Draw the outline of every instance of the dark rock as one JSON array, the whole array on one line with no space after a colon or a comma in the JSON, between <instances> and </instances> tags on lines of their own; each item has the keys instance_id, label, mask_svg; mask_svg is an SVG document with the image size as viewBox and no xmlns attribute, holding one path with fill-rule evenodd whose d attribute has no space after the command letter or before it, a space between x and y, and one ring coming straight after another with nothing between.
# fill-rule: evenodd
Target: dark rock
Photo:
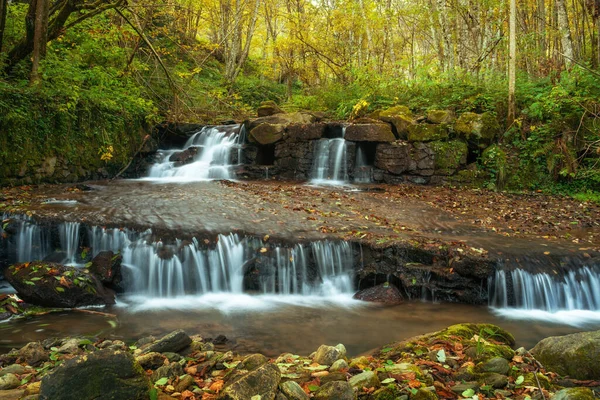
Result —
<instances>
[{"instance_id":1,"label":"dark rock","mask_svg":"<svg viewBox=\"0 0 600 400\"><path fill-rule=\"evenodd\" d=\"M409 143L404 141L396 141L392 143L381 143L377 145L375 161L374 166L388 172L398 175L403 173L408 170L410 162L410 156L409 156L411 147Z\"/></svg>"},{"instance_id":2,"label":"dark rock","mask_svg":"<svg viewBox=\"0 0 600 400\"><path fill-rule=\"evenodd\" d=\"M198 147L192 146L182 151L173 153L169 158L169 162L174 162L177 167L188 164L194 161L199 149Z\"/></svg>"},{"instance_id":3,"label":"dark rock","mask_svg":"<svg viewBox=\"0 0 600 400\"><path fill-rule=\"evenodd\" d=\"M49 355L48 353L39 342L30 342L18 351L18 356L17 361L20 363L25 363L31 366L36 366L40 364L45 361L49 361Z\"/></svg>"},{"instance_id":4,"label":"dark rock","mask_svg":"<svg viewBox=\"0 0 600 400\"><path fill-rule=\"evenodd\" d=\"M177 352L185 348L190 345L192 341L190 337L182 330L177 330L166 335L159 340L149 345L143 349L143 353L157 352L161 353L168 352Z\"/></svg>"},{"instance_id":5,"label":"dark rock","mask_svg":"<svg viewBox=\"0 0 600 400\"><path fill-rule=\"evenodd\" d=\"M501 357L494 357L481 365L480 369L485 372L491 372L506 375L510 371L510 366L509 362L505 359Z\"/></svg>"},{"instance_id":6,"label":"dark rock","mask_svg":"<svg viewBox=\"0 0 600 400\"><path fill-rule=\"evenodd\" d=\"M331 372L328 374L319 378L322 385L329 382L338 381L342 381L346 382L347 381L347 377L345 373L343 372L335 371L337 372Z\"/></svg>"},{"instance_id":7,"label":"dark rock","mask_svg":"<svg viewBox=\"0 0 600 400\"><path fill-rule=\"evenodd\" d=\"M292 140L304 141L321 139L324 135L327 125L322 123L314 123L312 124L291 124L286 126L286 132L288 137Z\"/></svg>"},{"instance_id":8,"label":"dark rock","mask_svg":"<svg viewBox=\"0 0 600 400\"><path fill-rule=\"evenodd\" d=\"M463 383L460 383L455 385L451 387L451 389L454 393L461 394L465 391L470 389L476 392L479 390L479 386L481 386L476 382L467 382Z\"/></svg>"},{"instance_id":9,"label":"dark rock","mask_svg":"<svg viewBox=\"0 0 600 400\"><path fill-rule=\"evenodd\" d=\"M15 288L19 297L28 303L48 307L70 308L93 305L110 305L115 304L115 296L113 291L105 288L97 277L81 268L70 267L52 263L40 262L30 262L32 263L18 264L10 267L6 276L7 281Z\"/></svg>"},{"instance_id":10,"label":"dark rock","mask_svg":"<svg viewBox=\"0 0 600 400\"><path fill-rule=\"evenodd\" d=\"M227 343L228 340L226 336L222 335L218 335L217 337L212 340L212 343L216 345L222 345L226 343Z\"/></svg>"},{"instance_id":11,"label":"dark rock","mask_svg":"<svg viewBox=\"0 0 600 400\"><path fill-rule=\"evenodd\" d=\"M372 302L382 303L390 305L398 304L403 302L403 298L398 288L394 285L386 282L386 283L362 290L356 293L353 298L360 300Z\"/></svg>"},{"instance_id":12,"label":"dark rock","mask_svg":"<svg viewBox=\"0 0 600 400\"><path fill-rule=\"evenodd\" d=\"M288 400L308 400L309 398L308 394L305 393L301 386L297 383L293 381L288 381L281 384L280 387L281 390Z\"/></svg>"},{"instance_id":13,"label":"dark rock","mask_svg":"<svg viewBox=\"0 0 600 400\"><path fill-rule=\"evenodd\" d=\"M155 352L149 352L151 353L144 354L137 357L136 360L145 370L152 369L156 369L164 365L166 357L159 353Z\"/></svg>"},{"instance_id":14,"label":"dark rock","mask_svg":"<svg viewBox=\"0 0 600 400\"><path fill-rule=\"evenodd\" d=\"M191 123L167 123L169 122L160 124L156 128L156 135L159 148L182 148L191 136L201 130L204 126L199 124Z\"/></svg>"},{"instance_id":15,"label":"dark rock","mask_svg":"<svg viewBox=\"0 0 600 400\"><path fill-rule=\"evenodd\" d=\"M315 399L320 400L354 400L355 398L354 391L352 387L348 382L334 381L335 382L330 382L322 386L315 394Z\"/></svg>"},{"instance_id":16,"label":"dark rock","mask_svg":"<svg viewBox=\"0 0 600 400\"><path fill-rule=\"evenodd\" d=\"M483 379L484 383L487 385L497 389L501 389L507 386L508 384L508 379L506 375L503 375L498 373L490 372L492 373L488 373L484 374Z\"/></svg>"},{"instance_id":17,"label":"dark rock","mask_svg":"<svg viewBox=\"0 0 600 400\"><path fill-rule=\"evenodd\" d=\"M105 349L66 361L42 379L40 395L40 400L52 400L59 399L64 400L119 399L142 400L149 399L149 391L151 386L143 371L129 353Z\"/></svg>"},{"instance_id":18,"label":"dark rock","mask_svg":"<svg viewBox=\"0 0 600 400\"><path fill-rule=\"evenodd\" d=\"M284 113L284 112L275 102L271 101L264 101L257 109L257 116L260 117L264 117L282 113Z\"/></svg>"},{"instance_id":19,"label":"dark rock","mask_svg":"<svg viewBox=\"0 0 600 400\"><path fill-rule=\"evenodd\" d=\"M583 332L563 336L549 337L542 340L530 351L538 361L544 365L547 369L562 375L570 376L572 378L583 380L596 380L600 379L600 363L597 362L600 357L600 331L593 331L591 332Z\"/></svg>"},{"instance_id":20,"label":"dark rock","mask_svg":"<svg viewBox=\"0 0 600 400\"><path fill-rule=\"evenodd\" d=\"M261 400L273 400L276 395L281 375L278 367L269 363L265 363L245 373L238 369L239 374L235 374L232 379L228 381L218 398L225 400L245 400L250 399L254 396L260 396Z\"/></svg>"},{"instance_id":21,"label":"dark rock","mask_svg":"<svg viewBox=\"0 0 600 400\"><path fill-rule=\"evenodd\" d=\"M184 374L182 366L178 363L172 363L159 367L152 375L152 381L156 381L162 378L171 378L178 377Z\"/></svg>"},{"instance_id":22,"label":"dark rock","mask_svg":"<svg viewBox=\"0 0 600 400\"><path fill-rule=\"evenodd\" d=\"M90 272L98 277L102 283L108 286L117 287L119 286L122 280L121 268L122 256L121 254L115 254L111 251L101 251L92 259L90 267L88 268Z\"/></svg>"},{"instance_id":23,"label":"dark rock","mask_svg":"<svg viewBox=\"0 0 600 400\"><path fill-rule=\"evenodd\" d=\"M389 142L392 142L396 139L391 129L390 125L378 123L379 124L351 124L346 128L345 139L351 141Z\"/></svg>"}]
</instances>

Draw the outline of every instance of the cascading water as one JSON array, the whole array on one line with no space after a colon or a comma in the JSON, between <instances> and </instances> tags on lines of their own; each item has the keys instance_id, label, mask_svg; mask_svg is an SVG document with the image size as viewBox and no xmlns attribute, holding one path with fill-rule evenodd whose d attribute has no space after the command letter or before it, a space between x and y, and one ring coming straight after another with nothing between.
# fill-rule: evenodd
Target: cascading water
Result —
<instances>
[{"instance_id":1,"label":"cascading water","mask_svg":"<svg viewBox=\"0 0 600 400\"><path fill-rule=\"evenodd\" d=\"M66 265L77 265L76 259L80 241L79 235L80 223L74 222L66 222L59 225L59 234L60 238L61 248L65 253L66 256L62 263Z\"/></svg>"},{"instance_id":2,"label":"cascading water","mask_svg":"<svg viewBox=\"0 0 600 400\"><path fill-rule=\"evenodd\" d=\"M234 179L235 175L232 169L232 149L238 148L237 159L239 163L242 158L241 146L245 137L243 126L236 125L232 126L217 126L205 127L188 139L186 143L182 149L168 150L159 150L159 161L150 168L149 175L144 179L169 182L184 182L220 179Z\"/></svg>"},{"instance_id":3,"label":"cascading water","mask_svg":"<svg viewBox=\"0 0 600 400\"><path fill-rule=\"evenodd\" d=\"M367 156L362 146L357 146L356 161L354 171L354 182L359 183L371 183L373 180L373 176L372 166L368 164L367 160Z\"/></svg>"},{"instance_id":4,"label":"cascading water","mask_svg":"<svg viewBox=\"0 0 600 400\"><path fill-rule=\"evenodd\" d=\"M320 139L317 143L317 147L314 154L311 176L311 183L323 185L344 185L348 180L348 166L346 142L343 137L345 133L345 126L342 130L342 137L331 139Z\"/></svg>"},{"instance_id":5,"label":"cascading water","mask_svg":"<svg viewBox=\"0 0 600 400\"><path fill-rule=\"evenodd\" d=\"M36 260L42 260L48 255L50 246L47 234L39 225L28 219L25 219L20 221L17 238L17 246L15 246L17 251L16 258L16 262L26 262Z\"/></svg>"}]
</instances>

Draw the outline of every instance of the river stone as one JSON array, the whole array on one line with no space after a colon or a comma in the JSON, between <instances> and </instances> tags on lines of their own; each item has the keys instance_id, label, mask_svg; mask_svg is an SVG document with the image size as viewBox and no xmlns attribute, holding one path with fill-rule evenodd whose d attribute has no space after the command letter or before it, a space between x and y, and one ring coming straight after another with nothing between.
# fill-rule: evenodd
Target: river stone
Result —
<instances>
[{"instance_id":1,"label":"river stone","mask_svg":"<svg viewBox=\"0 0 600 400\"><path fill-rule=\"evenodd\" d=\"M553 397L552 395L552 400L591 400L596 399L593 392L590 388L565 388L555 393Z\"/></svg>"},{"instance_id":2,"label":"river stone","mask_svg":"<svg viewBox=\"0 0 600 400\"><path fill-rule=\"evenodd\" d=\"M103 284L108 285L116 286L120 284L122 278L121 269L122 255L113 253L112 251L101 251L92 259L89 271L100 279Z\"/></svg>"},{"instance_id":3,"label":"river stone","mask_svg":"<svg viewBox=\"0 0 600 400\"><path fill-rule=\"evenodd\" d=\"M327 383L320 388L315 394L314 398L318 400L355 400L355 396L354 391L351 385L347 382L337 381Z\"/></svg>"},{"instance_id":4,"label":"river stone","mask_svg":"<svg viewBox=\"0 0 600 400\"><path fill-rule=\"evenodd\" d=\"M17 362L23 362L31 366L36 366L45 361L49 361L49 355L41 344L37 342L30 342L18 351L18 355Z\"/></svg>"},{"instance_id":5,"label":"river stone","mask_svg":"<svg viewBox=\"0 0 600 400\"><path fill-rule=\"evenodd\" d=\"M494 357L481 365L481 370L485 372L491 372L505 375L509 372L510 368L509 362L505 359L501 357Z\"/></svg>"},{"instance_id":6,"label":"river stone","mask_svg":"<svg viewBox=\"0 0 600 400\"><path fill-rule=\"evenodd\" d=\"M70 308L94 305L110 305L115 304L115 293L105 288L97 277L82 268L71 267L53 263L35 261L11 266L5 276L6 280L14 287L21 299L28 303L48 307ZM38 279L34 285L30 284L32 279ZM53 270L52 274L48 273L49 269ZM57 276L60 280L55 279Z\"/></svg>"},{"instance_id":7,"label":"river stone","mask_svg":"<svg viewBox=\"0 0 600 400\"><path fill-rule=\"evenodd\" d=\"M280 387L281 390L288 400L308 400L309 398L308 394L306 394L300 385L294 381L288 381L281 384Z\"/></svg>"},{"instance_id":8,"label":"river stone","mask_svg":"<svg viewBox=\"0 0 600 400\"><path fill-rule=\"evenodd\" d=\"M79 346L80 341L81 343L81 339L74 338L70 338L66 340L65 340L62 345L58 348L57 352L61 353L70 354L79 354L83 352L83 351Z\"/></svg>"},{"instance_id":9,"label":"river stone","mask_svg":"<svg viewBox=\"0 0 600 400\"><path fill-rule=\"evenodd\" d=\"M195 381L193 377L189 375L185 374L176 385L175 388L176 391L181 393L182 392L186 390L195 383Z\"/></svg>"},{"instance_id":10,"label":"river stone","mask_svg":"<svg viewBox=\"0 0 600 400\"><path fill-rule=\"evenodd\" d=\"M476 382L467 382L463 383L460 383L455 385L450 388L452 392L459 394L461 394L465 391L470 389L476 392L479 390L479 386L481 386Z\"/></svg>"},{"instance_id":11,"label":"river stone","mask_svg":"<svg viewBox=\"0 0 600 400\"><path fill-rule=\"evenodd\" d=\"M345 347L341 344L334 346L322 345L318 348L313 360L315 362L322 365L331 365L337 360L345 357L346 351Z\"/></svg>"},{"instance_id":12,"label":"river stone","mask_svg":"<svg viewBox=\"0 0 600 400\"><path fill-rule=\"evenodd\" d=\"M494 388L498 389L502 389L508 385L508 380L507 376L502 374L491 372L492 373L488 373L484 374L483 379L486 385L491 386Z\"/></svg>"},{"instance_id":13,"label":"river stone","mask_svg":"<svg viewBox=\"0 0 600 400\"><path fill-rule=\"evenodd\" d=\"M11 373L7 373L7 374L1 377L0 378L0 390L8 390L17 388L20 384L20 379L18 379L16 375Z\"/></svg>"},{"instance_id":14,"label":"river stone","mask_svg":"<svg viewBox=\"0 0 600 400\"><path fill-rule=\"evenodd\" d=\"M395 305L399 304L403 302L403 298L400 292L396 286L387 282L382 284L369 288L358 291L353 297L355 299L371 302L381 303L389 305Z\"/></svg>"},{"instance_id":15,"label":"river stone","mask_svg":"<svg viewBox=\"0 0 600 400\"><path fill-rule=\"evenodd\" d=\"M319 378L322 385L323 385L328 382L337 381L342 381L346 382L347 381L347 377L346 373L340 371L336 371L334 372L330 372L326 375L322 376Z\"/></svg>"},{"instance_id":16,"label":"river stone","mask_svg":"<svg viewBox=\"0 0 600 400\"><path fill-rule=\"evenodd\" d=\"M369 388L374 387L376 388L380 386L380 382L376 373L372 371L365 371L361 373L350 378L348 382L354 389L360 390L364 387Z\"/></svg>"},{"instance_id":17,"label":"river stone","mask_svg":"<svg viewBox=\"0 0 600 400\"><path fill-rule=\"evenodd\" d=\"M137 357L136 360L145 370L152 369L156 369L164 365L165 359L166 357L159 353L155 352L150 352Z\"/></svg>"},{"instance_id":18,"label":"river stone","mask_svg":"<svg viewBox=\"0 0 600 400\"><path fill-rule=\"evenodd\" d=\"M347 370L349 367L348 363L343 359L338 359L333 363L329 369L330 372L337 372L343 370Z\"/></svg>"},{"instance_id":19,"label":"river stone","mask_svg":"<svg viewBox=\"0 0 600 400\"><path fill-rule=\"evenodd\" d=\"M40 400L53 400L57 399L66 400L101 399L119 399L144 400L148 399L151 386L142 369L128 352L105 349L66 361L42 379Z\"/></svg>"},{"instance_id":20,"label":"river stone","mask_svg":"<svg viewBox=\"0 0 600 400\"><path fill-rule=\"evenodd\" d=\"M185 348L190 345L192 341L190 337L182 330L177 330L165 335L165 336L144 348L142 352L144 354L152 352L157 352L161 353L170 352L177 352Z\"/></svg>"},{"instance_id":21,"label":"river stone","mask_svg":"<svg viewBox=\"0 0 600 400\"><path fill-rule=\"evenodd\" d=\"M10 373L13 374L20 375L33 372L33 369L30 367L26 367L19 364L13 364L8 366L1 369L0 372L0 377Z\"/></svg>"},{"instance_id":22,"label":"river stone","mask_svg":"<svg viewBox=\"0 0 600 400\"><path fill-rule=\"evenodd\" d=\"M249 356L248 356L241 362L240 367L240 368L248 370L253 370L259 367L268 362L268 360L265 355L259 354L253 354Z\"/></svg>"},{"instance_id":23,"label":"river stone","mask_svg":"<svg viewBox=\"0 0 600 400\"><path fill-rule=\"evenodd\" d=\"M584 380L595 380L600 379L600 363L597 362L600 357L600 331L594 331L590 332L584 332L561 336L549 337L540 341L531 351L535 358L549 370L575 379Z\"/></svg>"},{"instance_id":24,"label":"river stone","mask_svg":"<svg viewBox=\"0 0 600 400\"><path fill-rule=\"evenodd\" d=\"M376 123L374 124L354 124L347 126L345 134L345 139L351 141L387 142L392 142L396 139L389 124Z\"/></svg>"},{"instance_id":25,"label":"river stone","mask_svg":"<svg viewBox=\"0 0 600 400\"><path fill-rule=\"evenodd\" d=\"M162 378L172 378L180 376L184 374L182 366L178 363L172 363L159 367L152 375L152 381L156 381Z\"/></svg>"},{"instance_id":26,"label":"river stone","mask_svg":"<svg viewBox=\"0 0 600 400\"><path fill-rule=\"evenodd\" d=\"M277 366L269 363L266 363L247 373L234 379L233 382L227 384L222 391L218 399L227 400L247 400L255 396L259 395L261 400L273 400L277 392L281 374Z\"/></svg>"}]
</instances>

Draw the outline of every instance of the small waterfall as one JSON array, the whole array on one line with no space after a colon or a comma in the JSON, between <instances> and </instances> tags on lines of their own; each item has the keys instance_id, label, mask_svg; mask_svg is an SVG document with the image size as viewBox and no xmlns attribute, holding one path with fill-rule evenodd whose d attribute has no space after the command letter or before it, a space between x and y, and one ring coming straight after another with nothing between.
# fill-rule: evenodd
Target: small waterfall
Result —
<instances>
[{"instance_id":1,"label":"small waterfall","mask_svg":"<svg viewBox=\"0 0 600 400\"><path fill-rule=\"evenodd\" d=\"M367 160L367 156L362 146L357 146L356 161L354 172L354 181L357 183L369 183L373 182L373 176L372 166L368 164Z\"/></svg>"},{"instance_id":2,"label":"small waterfall","mask_svg":"<svg viewBox=\"0 0 600 400\"><path fill-rule=\"evenodd\" d=\"M338 185L343 184L348 181L348 166L346 142L343 137L345 133L345 126L342 130L342 138L326 139L320 139L317 143L317 147L314 154L311 177L311 183L318 184Z\"/></svg>"},{"instance_id":3,"label":"small waterfall","mask_svg":"<svg viewBox=\"0 0 600 400\"><path fill-rule=\"evenodd\" d=\"M541 310L550 312L580 310L600 311L600 269L593 267L585 266L575 270L570 270L563 276L555 276L545 273L531 273L518 268L511 271L497 270L494 277L489 279L488 288L490 294L489 301L490 306L500 308L514 308L526 310Z\"/></svg>"},{"instance_id":4,"label":"small waterfall","mask_svg":"<svg viewBox=\"0 0 600 400\"><path fill-rule=\"evenodd\" d=\"M242 161L241 145L245 137L245 130L238 125L220 126L205 127L188 139L183 148L174 150L158 150L160 160L151 167L147 179L152 180L179 182L219 179L231 179L235 178L232 168L232 149L238 148L237 160L238 164Z\"/></svg>"},{"instance_id":5,"label":"small waterfall","mask_svg":"<svg viewBox=\"0 0 600 400\"><path fill-rule=\"evenodd\" d=\"M44 259L49 253L50 246L48 236L45 230L30 219L24 219L20 221L16 242L16 261L21 263L24 262L40 260Z\"/></svg>"},{"instance_id":6,"label":"small waterfall","mask_svg":"<svg viewBox=\"0 0 600 400\"><path fill-rule=\"evenodd\" d=\"M80 223L76 222L67 222L59 224L59 234L61 246L61 250L65 252L66 256L62 263L66 265L76 265L77 253L79 249L79 245L80 241L79 239Z\"/></svg>"}]
</instances>

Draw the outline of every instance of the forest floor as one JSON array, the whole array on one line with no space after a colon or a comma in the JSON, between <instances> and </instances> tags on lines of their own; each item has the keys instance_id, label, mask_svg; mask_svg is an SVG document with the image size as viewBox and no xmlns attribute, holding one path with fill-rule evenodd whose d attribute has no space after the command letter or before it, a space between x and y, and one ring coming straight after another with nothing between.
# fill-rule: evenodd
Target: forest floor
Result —
<instances>
[{"instance_id":1,"label":"forest floor","mask_svg":"<svg viewBox=\"0 0 600 400\"><path fill-rule=\"evenodd\" d=\"M501 253L508 250L516 255L538 249L545 254L563 254L600 251L600 205L590 202L581 202L570 198L532 193L509 194L478 189L405 185L377 185L342 187L318 187L286 182L199 182L183 184L159 184L145 181L122 180L92 182L82 185L41 185L0 189L0 212L27 213L41 219L77 221L102 226L132 227L141 229L150 228L162 235L189 236L236 232L264 237L268 235L272 240L297 241L325 239L344 239L379 245L388 245L400 242L434 246L451 243L475 255L490 252Z\"/></svg>"}]
</instances>

